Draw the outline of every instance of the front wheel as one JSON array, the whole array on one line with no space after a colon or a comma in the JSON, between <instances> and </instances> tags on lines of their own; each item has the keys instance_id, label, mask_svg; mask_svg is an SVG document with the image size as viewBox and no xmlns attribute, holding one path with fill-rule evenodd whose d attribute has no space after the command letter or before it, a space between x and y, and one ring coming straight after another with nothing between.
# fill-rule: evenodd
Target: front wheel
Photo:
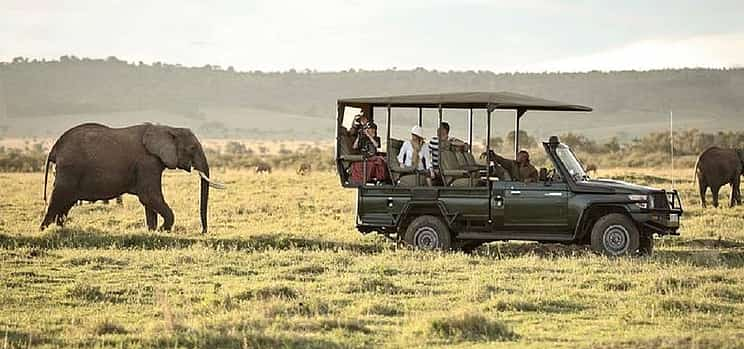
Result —
<instances>
[{"instance_id":1,"label":"front wheel","mask_svg":"<svg viewBox=\"0 0 744 349\"><path fill-rule=\"evenodd\" d=\"M433 216L422 216L415 219L407 228L404 239L407 244L415 248L423 250L447 250L451 249L451 236L448 228L441 219Z\"/></svg>"},{"instance_id":2,"label":"front wheel","mask_svg":"<svg viewBox=\"0 0 744 349\"><path fill-rule=\"evenodd\" d=\"M621 256L630 255L639 249L640 239L638 230L632 220L625 215L621 214L613 213L600 218L595 224L592 230L591 237L591 247L595 252L609 256Z\"/></svg>"}]
</instances>

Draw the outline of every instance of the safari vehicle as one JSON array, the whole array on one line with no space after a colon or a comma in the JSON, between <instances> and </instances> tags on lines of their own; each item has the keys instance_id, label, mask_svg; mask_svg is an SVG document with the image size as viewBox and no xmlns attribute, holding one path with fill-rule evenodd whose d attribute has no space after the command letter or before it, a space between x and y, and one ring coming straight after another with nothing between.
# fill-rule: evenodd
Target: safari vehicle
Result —
<instances>
[{"instance_id":1,"label":"safari vehicle","mask_svg":"<svg viewBox=\"0 0 744 349\"><path fill-rule=\"evenodd\" d=\"M357 188L356 227L362 233L376 232L421 249L457 249L470 250L490 241L520 240L590 245L595 252L613 256L652 253L655 235L678 235L680 217L683 211L678 193L636 185L620 181L593 179L586 174L582 165L570 148L554 136L542 144L552 169L542 168L538 182L527 183L496 177L495 163L478 164L472 154L474 109L485 116L486 153L491 150L491 118L494 110L515 110L515 154L519 148L519 124L527 111L591 112L592 108L506 92L459 93L340 99L338 103L336 161L339 178L344 188ZM443 149L439 159L444 186L428 186L423 173L400 167L396 157L403 141L391 138L393 108L418 109L418 125L422 124L422 109L436 109L441 123L443 109L458 109L468 111L468 147L453 157ZM346 108L363 110L370 121L375 119L375 112L382 111L386 122L386 151L384 155L389 172L389 180L368 182L366 173L360 183L351 181L351 164L360 162L364 165L367 158L354 152L350 145L353 141L344 124Z\"/></svg>"}]
</instances>

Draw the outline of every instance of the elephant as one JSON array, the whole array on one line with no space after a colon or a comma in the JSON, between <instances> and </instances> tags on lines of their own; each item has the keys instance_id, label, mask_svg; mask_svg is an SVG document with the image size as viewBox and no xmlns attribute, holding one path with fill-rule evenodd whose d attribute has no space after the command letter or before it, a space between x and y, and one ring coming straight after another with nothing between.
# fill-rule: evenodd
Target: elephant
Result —
<instances>
[{"instance_id":1,"label":"elephant","mask_svg":"<svg viewBox=\"0 0 744 349\"><path fill-rule=\"evenodd\" d=\"M159 214L163 219L161 230L170 231L174 222L173 212L164 199L162 191L162 174L165 169L181 169L191 173L192 168L198 172L201 178L200 197L200 215L203 235L207 232L207 211L209 187L221 189L224 185L211 180L209 166L200 142L189 129L150 124L144 124L121 128L112 128L98 123L85 123L67 130L52 146L45 165L44 198L46 202L49 168L51 163L55 164L56 174L46 214L40 227L42 231L53 222L62 227L69 211L78 200L92 201L113 199L125 193L136 195L145 210L146 223L149 230L156 230Z\"/></svg>"},{"instance_id":2,"label":"elephant","mask_svg":"<svg viewBox=\"0 0 744 349\"><path fill-rule=\"evenodd\" d=\"M694 175L697 179L702 207L707 207L705 195L709 186L711 188L713 199L713 206L718 208L718 197L720 188L724 185L729 184L731 185L730 207L741 204L740 181L740 176L744 174L744 149L725 149L718 147L710 147L701 153L695 164Z\"/></svg>"}]
</instances>

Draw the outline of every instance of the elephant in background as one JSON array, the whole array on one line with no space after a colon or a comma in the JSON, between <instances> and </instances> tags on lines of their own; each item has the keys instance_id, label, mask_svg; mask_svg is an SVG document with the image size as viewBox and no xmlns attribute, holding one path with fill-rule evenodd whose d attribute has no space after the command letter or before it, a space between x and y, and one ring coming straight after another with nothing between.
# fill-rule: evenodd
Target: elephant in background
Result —
<instances>
[{"instance_id":1,"label":"elephant in background","mask_svg":"<svg viewBox=\"0 0 744 349\"><path fill-rule=\"evenodd\" d=\"M694 174L697 179L702 207L707 207L705 195L709 186L711 188L713 199L713 206L718 208L718 197L720 188L727 184L731 185L730 207L741 204L740 181L740 176L744 174L744 149L725 149L717 147L710 147L703 152L699 157L695 166Z\"/></svg>"},{"instance_id":2,"label":"elephant in background","mask_svg":"<svg viewBox=\"0 0 744 349\"><path fill-rule=\"evenodd\" d=\"M157 215L163 216L162 230L170 231L174 222L173 212L163 198L161 179L164 169L180 169L190 172L193 167L201 176L200 201L200 215L203 233L207 233L207 211L209 187L223 188L223 186L211 180L208 163L200 142L189 129L147 124L121 128L111 128L101 124L87 123L72 128L64 133L51 148L46 164L44 188L44 199L46 200L47 185L50 162L55 164L56 175L51 196L44 219L40 227L42 230L55 221L61 227L69 211L78 200L92 201L113 199L125 193L136 195L144 207L147 227L151 230L157 229Z\"/></svg>"}]
</instances>

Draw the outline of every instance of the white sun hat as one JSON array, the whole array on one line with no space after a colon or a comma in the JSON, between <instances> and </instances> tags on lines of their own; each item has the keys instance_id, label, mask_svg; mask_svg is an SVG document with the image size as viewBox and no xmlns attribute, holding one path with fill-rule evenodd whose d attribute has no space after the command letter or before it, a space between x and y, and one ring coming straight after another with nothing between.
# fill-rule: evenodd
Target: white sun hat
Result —
<instances>
[{"instance_id":1,"label":"white sun hat","mask_svg":"<svg viewBox=\"0 0 744 349\"><path fill-rule=\"evenodd\" d=\"M415 125L417 126L413 126L411 130L411 134L424 138L424 134L423 129L421 126Z\"/></svg>"}]
</instances>

